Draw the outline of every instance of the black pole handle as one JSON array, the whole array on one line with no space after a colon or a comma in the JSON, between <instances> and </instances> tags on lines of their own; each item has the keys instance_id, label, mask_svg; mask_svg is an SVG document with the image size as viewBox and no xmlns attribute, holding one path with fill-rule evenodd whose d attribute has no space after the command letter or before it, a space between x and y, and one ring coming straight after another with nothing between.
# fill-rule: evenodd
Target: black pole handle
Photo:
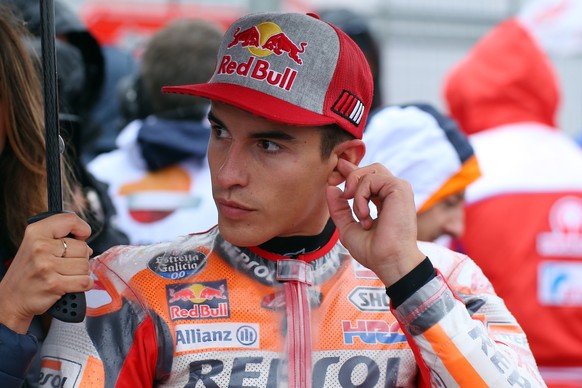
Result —
<instances>
[{"instance_id":1,"label":"black pole handle","mask_svg":"<svg viewBox=\"0 0 582 388\"><path fill-rule=\"evenodd\" d=\"M58 97L55 37L54 14L54 0L40 0L40 15L43 74L45 128L48 206L48 212L40 214L29 219L29 224L43 219L55 214L62 213L62 191L60 162L60 157L63 150L63 143L59 133L58 110ZM82 292L66 294L47 311L55 318L65 322L80 322L85 318L86 305L85 294Z\"/></svg>"},{"instance_id":2,"label":"black pole handle","mask_svg":"<svg viewBox=\"0 0 582 388\"><path fill-rule=\"evenodd\" d=\"M84 292L77 292L73 293L68 293L62 296L47 312L53 317L64 322L75 323L82 322L85 317L86 311L86 300ZM28 219L28 223L31 224L56 214L62 213L64 212L49 212L51 211L39 214ZM73 238L75 236L70 235L66 237Z\"/></svg>"}]
</instances>

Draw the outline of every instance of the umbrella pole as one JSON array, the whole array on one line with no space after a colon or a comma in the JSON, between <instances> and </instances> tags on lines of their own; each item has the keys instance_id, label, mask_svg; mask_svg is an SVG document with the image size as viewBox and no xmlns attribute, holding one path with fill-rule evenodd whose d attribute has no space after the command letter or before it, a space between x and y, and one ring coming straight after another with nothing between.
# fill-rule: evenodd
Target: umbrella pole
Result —
<instances>
[{"instance_id":1,"label":"umbrella pole","mask_svg":"<svg viewBox=\"0 0 582 388\"><path fill-rule=\"evenodd\" d=\"M44 101L46 156L48 203L48 212L42 214L32 218L29 222L34 222L52 215L63 212L61 172L61 154L64 150L64 143L59 133L58 100L54 18L54 0L40 0L41 34ZM86 305L85 294L81 292L64 294L47 312L55 318L67 322L80 322L85 318Z\"/></svg>"}]
</instances>

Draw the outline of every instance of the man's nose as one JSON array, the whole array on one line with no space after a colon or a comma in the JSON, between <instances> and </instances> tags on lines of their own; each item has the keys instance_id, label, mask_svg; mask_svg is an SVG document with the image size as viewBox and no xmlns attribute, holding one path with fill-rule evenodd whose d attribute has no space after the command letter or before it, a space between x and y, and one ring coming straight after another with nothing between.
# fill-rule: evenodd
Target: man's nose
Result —
<instances>
[{"instance_id":1,"label":"man's nose","mask_svg":"<svg viewBox=\"0 0 582 388\"><path fill-rule=\"evenodd\" d=\"M248 180L247 169L249 164L245 161L243 151L241 150L233 144L229 148L225 154L216 176L219 185L224 188L229 188L233 186L245 186Z\"/></svg>"},{"instance_id":2,"label":"man's nose","mask_svg":"<svg viewBox=\"0 0 582 388\"><path fill-rule=\"evenodd\" d=\"M445 225L445 233L455 238L459 238L463 235L465 228L465 223L464 210L463 206L459 206L455 211L451 213Z\"/></svg>"}]
</instances>

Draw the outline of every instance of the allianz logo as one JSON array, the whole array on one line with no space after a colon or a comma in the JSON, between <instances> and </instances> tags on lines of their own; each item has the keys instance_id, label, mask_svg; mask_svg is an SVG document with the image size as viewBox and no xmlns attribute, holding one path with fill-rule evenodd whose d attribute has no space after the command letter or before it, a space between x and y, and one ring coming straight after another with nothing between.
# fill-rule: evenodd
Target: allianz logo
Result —
<instances>
[{"instance_id":1,"label":"allianz logo","mask_svg":"<svg viewBox=\"0 0 582 388\"><path fill-rule=\"evenodd\" d=\"M176 325L175 329L176 337L176 351L186 351L198 349L221 348L231 347L240 348L258 348L259 344L260 332L258 324L240 323L221 323L217 324L192 324Z\"/></svg>"}]
</instances>

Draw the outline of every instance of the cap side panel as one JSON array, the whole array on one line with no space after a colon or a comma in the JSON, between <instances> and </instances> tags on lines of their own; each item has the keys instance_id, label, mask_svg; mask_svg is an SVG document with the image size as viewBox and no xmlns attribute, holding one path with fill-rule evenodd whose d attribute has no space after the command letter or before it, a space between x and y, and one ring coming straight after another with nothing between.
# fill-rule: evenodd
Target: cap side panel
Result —
<instances>
[{"instance_id":1,"label":"cap side panel","mask_svg":"<svg viewBox=\"0 0 582 388\"><path fill-rule=\"evenodd\" d=\"M334 27L338 35L340 47L337 65L325 99L324 110L324 114L336 118L336 123L344 129L352 134L357 138L361 138L363 133L371 103L373 94L373 82L370 68L364 55L354 42L342 31ZM339 104L340 101L344 99L343 93L349 94L348 98L352 97L355 101L348 107L344 104ZM357 111L353 111L354 107L363 110L359 115ZM362 108L357 107L356 100L362 105Z\"/></svg>"}]
</instances>

